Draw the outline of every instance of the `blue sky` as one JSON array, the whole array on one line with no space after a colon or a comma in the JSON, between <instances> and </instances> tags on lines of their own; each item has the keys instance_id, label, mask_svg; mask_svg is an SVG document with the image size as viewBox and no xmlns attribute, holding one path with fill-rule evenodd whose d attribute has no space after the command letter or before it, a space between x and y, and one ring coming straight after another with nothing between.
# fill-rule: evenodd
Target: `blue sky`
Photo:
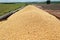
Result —
<instances>
[{"instance_id":1,"label":"blue sky","mask_svg":"<svg viewBox=\"0 0 60 40\"><path fill-rule=\"evenodd\" d=\"M0 2L27 2L38 1L38 2L47 1L45 0L0 0ZM60 1L60 0L50 0L53 1Z\"/></svg>"}]
</instances>

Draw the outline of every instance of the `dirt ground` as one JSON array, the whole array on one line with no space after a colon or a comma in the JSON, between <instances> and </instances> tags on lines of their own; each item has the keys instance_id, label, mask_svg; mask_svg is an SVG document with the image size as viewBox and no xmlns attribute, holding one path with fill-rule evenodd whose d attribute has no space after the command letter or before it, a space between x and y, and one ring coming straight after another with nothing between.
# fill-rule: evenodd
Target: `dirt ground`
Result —
<instances>
[{"instance_id":1,"label":"dirt ground","mask_svg":"<svg viewBox=\"0 0 60 40\"><path fill-rule=\"evenodd\" d=\"M37 6L37 7L42 9L50 13L59 19L60 19L60 4L48 4L50 5L44 4L40 4L35 6Z\"/></svg>"}]
</instances>

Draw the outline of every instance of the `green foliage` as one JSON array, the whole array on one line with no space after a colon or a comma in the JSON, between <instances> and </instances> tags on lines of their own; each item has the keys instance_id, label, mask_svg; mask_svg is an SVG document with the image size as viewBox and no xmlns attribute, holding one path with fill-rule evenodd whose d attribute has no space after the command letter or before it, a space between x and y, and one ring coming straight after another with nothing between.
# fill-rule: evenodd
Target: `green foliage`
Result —
<instances>
[{"instance_id":1,"label":"green foliage","mask_svg":"<svg viewBox=\"0 0 60 40\"><path fill-rule=\"evenodd\" d=\"M0 4L0 16L4 14L17 9L25 5L26 4L20 3L22 4L16 4L16 3L14 4L10 3L12 4L2 3L4 4Z\"/></svg>"},{"instance_id":2,"label":"green foliage","mask_svg":"<svg viewBox=\"0 0 60 40\"><path fill-rule=\"evenodd\" d=\"M47 0L47 4L50 4L50 0Z\"/></svg>"},{"instance_id":3,"label":"green foliage","mask_svg":"<svg viewBox=\"0 0 60 40\"><path fill-rule=\"evenodd\" d=\"M46 4L46 2L18 2L14 3L0 3L0 16L5 15L3 14L9 13L9 12L17 9L23 6L26 6L30 4L35 4L39 5L42 4ZM56 4L60 3L60 2L51 2L51 4Z\"/></svg>"}]
</instances>

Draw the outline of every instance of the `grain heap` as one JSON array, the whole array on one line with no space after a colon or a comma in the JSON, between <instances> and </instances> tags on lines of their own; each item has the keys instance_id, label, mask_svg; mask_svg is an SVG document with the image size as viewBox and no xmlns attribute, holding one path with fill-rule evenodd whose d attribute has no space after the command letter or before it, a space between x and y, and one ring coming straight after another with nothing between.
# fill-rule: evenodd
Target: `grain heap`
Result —
<instances>
[{"instance_id":1,"label":"grain heap","mask_svg":"<svg viewBox=\"0 0 60 40\"><path fill-rule=\"evenodd\" d=\"M9 17L7 21L1 25L0 26L0 40L60 40L60 24L59 20L55 18L55 17L44 11L35 7L36 6L30 5L26 7L20 11L17 12L10 17Z\"/></svg>"},{"instance_id":2,"label":"grain heap","mask_svg":"<svg viewBox=\"0 0 60 40\"><path fill-rule=\"evenodd\" d=\"M0 25L5 22L6 21L0 21Z\"/></svg>"}]
</instances>

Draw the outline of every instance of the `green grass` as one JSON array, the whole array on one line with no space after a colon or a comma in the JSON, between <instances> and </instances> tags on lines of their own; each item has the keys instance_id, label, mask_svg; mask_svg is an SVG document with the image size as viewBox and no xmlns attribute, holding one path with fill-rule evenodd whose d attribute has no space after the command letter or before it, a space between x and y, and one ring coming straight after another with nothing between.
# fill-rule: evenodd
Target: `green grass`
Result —
<instances>
[{"instance_id":1,"label":"green grass","mask_svg":"<svg viewBox=\"0 0 60 40\"><path fill-rule=\"evenodd\" d=\"M46 2L24 2L22 3L19 2L15 3L0 3L0 16L5 15L3 14L9 13L9 12L17 9L23 6L26 6L30 4L38 4L36 5L40 4L38 5L42 4L46 4ZM60 3L60 2L51 2L51 4L55 4L53 3L58 4Z\"/></svg>"},{"instance_id":2,"label":"green grass","mask_svg":"<svg viewBox=\"0 0 60 40\"><path fill-rule=\"evenodd\" d=\"M26 6L30 4L42 4L39 2L22 2L24 3L20 2L22 3L18 2L16 3L0 3L0 16L5 15L3 14L9 13L9 12L17 9L18 8L23 7L21 6Z\"/></svg>"},{"instance_id":3,"label":"green grass","mask_svg":"<svg viewBox=\"0 0 60 40\"><path fill-rule=\"evenodd\" d=\"M19 3L15 4L17 3L11 4L9 4L5 3L7 4L1 3L0 6L0 16L1 16L7 13L16 9L25 5L26 4L20 3L22 4Z\"/></svg>"}]
</instances>

